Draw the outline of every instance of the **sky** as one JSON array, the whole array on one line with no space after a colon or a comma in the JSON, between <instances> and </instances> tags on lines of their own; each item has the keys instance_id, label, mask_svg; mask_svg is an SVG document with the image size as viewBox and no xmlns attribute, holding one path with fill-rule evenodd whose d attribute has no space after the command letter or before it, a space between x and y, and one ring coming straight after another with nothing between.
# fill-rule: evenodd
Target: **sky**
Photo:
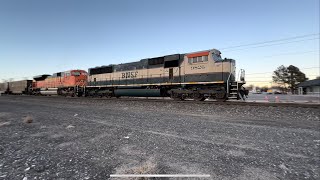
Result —
<instances>
[{"instance_id":1,"label":"sky","mask_svg":"<svg viewBox=\"0 0 320 180\"><path fill-rule=\"evenodd\" d=\"M84 69L104 65L130 62L142 59L178 53L185 53L215 48L221 50L223 57L231 58L236 60L237 70L245 68L247 84L270 85L272 72L280 65L294 65L301 69L309 79L313 79L320 74L319 51L319 0L239 0L115 0L0 0L0 81L12 78L16 80L29 79L36 75L47 74L74 69ZM255 45L241 46L253 43L259 43ZM267 43L274 40L283 40Z\"/></svg>"}]
</instances>

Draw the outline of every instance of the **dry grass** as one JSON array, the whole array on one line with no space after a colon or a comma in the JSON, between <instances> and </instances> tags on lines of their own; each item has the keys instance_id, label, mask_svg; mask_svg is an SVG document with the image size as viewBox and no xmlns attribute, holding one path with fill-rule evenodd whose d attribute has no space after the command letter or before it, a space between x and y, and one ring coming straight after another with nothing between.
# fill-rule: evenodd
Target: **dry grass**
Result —
<instances>
[{"instance_id":1,"label":"dry grass","mask_svg":"<svg viewBox=\"0 0 320 180\"><path fill-rule=\"evenodd\" d=\"M33 122L33 118L32 117L28 115L29 116L24 117L23 120L25 123L32 123Z\"/></svg>"}]
</instances>

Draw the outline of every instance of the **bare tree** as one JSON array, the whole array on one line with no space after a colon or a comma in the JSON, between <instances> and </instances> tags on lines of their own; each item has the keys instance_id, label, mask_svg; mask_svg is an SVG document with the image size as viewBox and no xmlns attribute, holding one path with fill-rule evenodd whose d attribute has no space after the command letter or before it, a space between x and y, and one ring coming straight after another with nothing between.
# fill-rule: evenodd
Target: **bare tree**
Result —
<instances>
[{"instance_id":1,"label":"bare tree","mask_svg":"<svg viewBox=\"0 0 320 180\"><path fill-rule=\"evenodd\" d=\"M285 90L287 85L291 90L292 94L294 91L298 83L306 81L309 78L306 78L305 74L299 70L299 68L292 65L286 67L282 65L283 66L279 66L274 72L272 77L274 82L281 84L282 84Z\"/></svg>"}]
</instances>

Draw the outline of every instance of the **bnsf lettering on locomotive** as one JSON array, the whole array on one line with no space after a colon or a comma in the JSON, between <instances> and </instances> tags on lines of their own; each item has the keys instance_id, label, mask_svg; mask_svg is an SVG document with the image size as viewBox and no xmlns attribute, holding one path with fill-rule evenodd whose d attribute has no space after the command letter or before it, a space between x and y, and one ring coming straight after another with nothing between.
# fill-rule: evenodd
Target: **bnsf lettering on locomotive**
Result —
<instances>
[{"instance_id":1,"label":"bnsf lettering on locomotive","mask_svg":"<svg viewBox=\"0 0 320 180\"><path fill-rule=\"evenodd\" d=\"M205 69L205 66L204 65L201 65L197 66L193 66L192 65L191 70L200 69Z\"/></svg>"},{"instance_id":2,"label":"bnsf lettering on locomotive","mask_svg":"<svg viewBox=\"0 0 320 180\"><path fill-rule=\"evenodd\" d=\"M136 78L138 74L138 71L134 72L128 72L122 73L122 78Z\"/></svg>"}]
</instances>

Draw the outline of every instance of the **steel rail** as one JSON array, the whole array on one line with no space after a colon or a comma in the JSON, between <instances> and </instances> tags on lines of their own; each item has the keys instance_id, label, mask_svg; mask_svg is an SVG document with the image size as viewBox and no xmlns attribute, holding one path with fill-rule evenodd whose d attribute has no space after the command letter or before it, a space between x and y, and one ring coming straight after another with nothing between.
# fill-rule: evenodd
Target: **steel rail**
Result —
<instances>
[{"instance_id":1,"label":"steel rail","mask_svg":"<svg viewBox=\"0 0 320 180\"><path fill-rule=\"evenodd\" d=\"M150 98L142 97L144 98L128 97L117 98L95 97L74 97L52 96L43 96L21 95L1 95L4 96L8 96L19 97L42 98L46 99L47 98L52 99L50 98L58 99L79 100L88 100L111 101L129 101L152 102L173 103L180 103L185 104L189 103L193 104L195 103L199 104L218 105L225 105L229 106L233 105L240 106L253 106L274 107L286 107L307 108L315 108L320 109L320 103L309 103L311 104L305 103L298 103L278 102L280 103L274 102L258 102L236 101L229 101L223 102L211 100L202 101L188 100L183 100L179 101L171 99L165 98L167 99L161 98L163 99L157 98Z\"/></svg>"}]
</instances>

